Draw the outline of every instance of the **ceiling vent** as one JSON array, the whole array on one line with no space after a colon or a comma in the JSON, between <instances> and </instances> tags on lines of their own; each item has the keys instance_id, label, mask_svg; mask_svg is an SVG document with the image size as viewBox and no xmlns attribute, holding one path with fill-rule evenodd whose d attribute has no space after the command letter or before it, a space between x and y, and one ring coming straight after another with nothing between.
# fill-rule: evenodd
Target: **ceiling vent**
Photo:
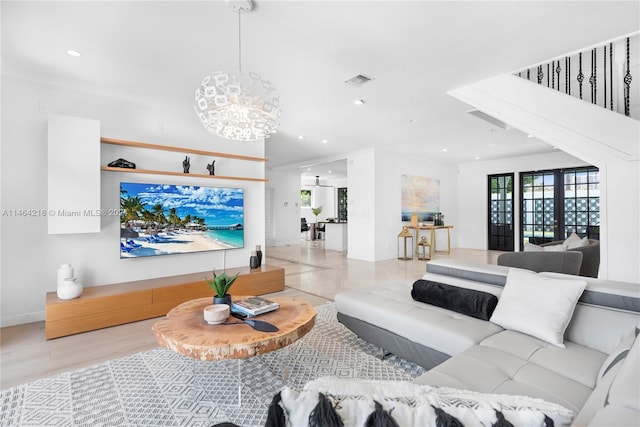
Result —
<instances>
[{"instance_id":1,"label":"ceiling vent","mask_svg":"<svg viewBox=\"0 0 640 427\"><path fill-rule=\"evenodd\" d=\"M466 112L476 117L486 121L499 128L505 130L513 128L506 123L490 115L479 110L470 110Z\"/></svg>"},{"instance_id":2,"label":"ceiling vent","mask_svg":"<svg viewBox=\"0 0 640 427\"><path fill-rule=\"evenodd\" d=\"M346 83L352 86L358 87L363 85L373 80L373 78L369 76L367 76L363 74L359 74L345 81L345 83Z\"/></svg>"}]
</instances>

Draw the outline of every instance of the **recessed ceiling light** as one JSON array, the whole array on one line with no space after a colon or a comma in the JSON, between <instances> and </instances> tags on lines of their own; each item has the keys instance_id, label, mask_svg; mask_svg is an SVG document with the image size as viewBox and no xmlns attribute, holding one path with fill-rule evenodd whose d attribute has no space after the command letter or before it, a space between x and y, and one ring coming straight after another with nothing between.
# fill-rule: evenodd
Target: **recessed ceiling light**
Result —
<instances>
[{"instance_id":1,"label":"recessed ceiling light","mask_svg":"<svg viewBox=\"0 0 640 427\"><path fill-rule=\"evenodd\" d=\"M443 152L447 152L448 151L447 148L443 148L442 151Z\"/></svg>"},{"instance_id":2,"label":"recessed ceiling light","mask_svg":"<svg viewBox=\"0 0 640 427\"><path fill-rule=\"evenodd\" d=\"M481 157L477 156L476 155L475 160L479 160L480 158Z\"/></svg>"},{"instance_id":3,"label":"recessed ceiling light","mask_svg":"<svg viewBox=\"0 0 640 427\"><path fill-rule=\"evenodd\" d=\"M366 103L366 101L362 99L356 99L358 100L354 100L354 104L357 105L362 105Z\"/></svg>"},{"instance_id":4,"label":"recessed ceiling light","mask_svg":"<svg viewBox=\"0 0 640 427\"><path fill-rule=\"evenodd\" d=\"M66 53L70 56L77 57L81 57L82 55L82 53L78 51L69 49L71 50L67 50Z\"/></svg>"},{"instance_id":5,"label":"recessed ceiling light","mask_svg":"<svg viewBox=\"0 0 640 427\"><path fill-rule=\"evenodd\" d=\"M527 137L528 138L533 138L533 135L532 134L528 134Z\"/></svg>"},{"instance_id":6,"label":"recessed ceiling light","mask_svg":"<svg viewBox=\"0 0 640 427\"><path fill-rule=\"evenodd\" d=\"M299 135L298 138L299 139L301 140L305 138L304 137L303 135Z\"/></svg>"},{"instance_id":7,"label":"recessed ceiling light","mask_svg":"<svg viewBox=\"0 0 640 427\"><path fill-rule=\"evenodd\" d=\"M324 144L325 144L329 141L327 139L323 139L322 142Z\"/></svg>"},{"instance_id":8,"label":"recessed ceiling light","mask_svg":"<svg viewBox=\"0 0 640 427\"><path fill-rule=\"evenodd\" d=\"M330 174L333 172L330 170L328 170L328 173Z\"/></svg>"},{"instance_id":9,"label":"recessed ceiling light","mask_svg":"<svg viewBox=\"0 0 640 427\"><path fill-rule=\"evenodd\" d=\"M311 171L311 168L307 168L307 171Z\"/></svg>"}]
</instances>

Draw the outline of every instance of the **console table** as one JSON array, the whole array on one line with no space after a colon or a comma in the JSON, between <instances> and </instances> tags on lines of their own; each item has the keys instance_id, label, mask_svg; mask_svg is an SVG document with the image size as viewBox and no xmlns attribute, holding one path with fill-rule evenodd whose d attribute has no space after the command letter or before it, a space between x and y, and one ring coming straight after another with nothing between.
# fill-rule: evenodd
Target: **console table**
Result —
<instances>
[{"instance_id":1,"label":"console table","mask_svg":"<svg viewBox=\"0 0 640 427\"><path fill-rule=\"evenodd\" d=\"M455 227L452 225L444 225L440 226L430 225L421 225L417 226L407 226L407 228L416 230L415 245L415 253L417 253L419 240L420 231L423 230L429 231L429 241L430 245L429 250L429 260L432 256L432 252L450 253L450 230ZM447 229L447 250L440 250L440 251L436 249L436 229Z\"/></svg>"},{"instance_id":2,"label":"console table","mask_svg":"<svg viewBox=\"0 0 640 427\"><path fill-rule=\"evenodd\" d=\"M201 297L213 297L214 293L205 281L204 277L212 278L212 271L201 272L100 286L86 287L79 298L68 300L60 300L55 292L49 292L46 296L45 335L47 339L55 338L166 315L172 308L184 302ZM261 295L284 290L284 268L264 264L255 270L247 267L225 269L228 275L240 274L230 290L231 295Z\"/></svg>"}]
</instances>

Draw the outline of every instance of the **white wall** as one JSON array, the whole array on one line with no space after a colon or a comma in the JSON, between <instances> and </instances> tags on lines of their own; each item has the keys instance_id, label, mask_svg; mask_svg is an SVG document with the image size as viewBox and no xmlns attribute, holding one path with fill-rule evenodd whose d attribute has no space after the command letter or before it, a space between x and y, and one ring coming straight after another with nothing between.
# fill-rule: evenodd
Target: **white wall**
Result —
<instances>
[{"instance_id":1,"label":"white wall","mask_svg":"<svg viewBox=\"0 0 640 427\"><path fill-rule=\"evenodd\" d=\"M55 86L33 79L29 80L2 73L2 101L1 194L3 211L47 208L47 112L101 120L101 136L137 141L264 157L264 142L233 142L220 139L208 133L199 122L187 96L184 104L163 106L160 99L145 105L139 104L122 94L102 93L92 88ZM89 286L209 270L223 267L222 251L124 260L119 259L119 217L102 217L101 233L70 235L48 235L47 217L5 215L1 217L1 321L3 326L44 319L45 293L56 289L56 270L61 263L73 264L79 281ZM156 175L128 174L102 172L101 193L101 209L119 209L119 181L243 187L245 191L245 248L226 252L226 267L247 266L250 253L257 243L264 245L264 182L200 179ZM166 161L166 153L149 151L128 160L153 163ZM264 177L265 164L261 162L247 162L252 166L236 166L253 176ZM228 163L225 175L243 176L242 172L236 173L234 164ZM176 162L179 166L184 156L176 154ZM101 164L107 164L113 158L102 158Z\"/></svg>"},{"instance_id":2,"label":"white wall","mask_svg":"<svg viewBox=\"0 0 640 427\"><path fill-rule=\"evenodd\" d=\"M301 211L300 202L300 176L298 173L284 172L275 172L268 169L267 174L268 181L267 188L272 191L272 213L274 226L273 237L273 241L267 242L267 245L277 246L281 246L299 243L301 237L300 226ZM268 257L268 251L264 254Z\"/></svg>"},{"instance_id":3,"label":"white wall","mask_svg":"<svg viewBox=\"0 0 640 427\"><path fill-rule=\"evenodd\" d=\"M376 261L375 247L376 241L376 205L375 200L377 196L375 177L375 149L369 149L347 154L347 171L349 184L348 203L348 250L347 257L349 258L367 261Z\"/></svg>"},{"instance_id":4,"label":"white wall","mask_svg":"<svg viewBox=\"0 0 640 427\"><path fill-rule=\"evenodd\" d=\"M440 211L444 214L446 224L455 226L451 232L451 247L458 247L458 216L457 197L458 191L457 170L456 166L441 162L428 159L422 159L385 151L376 150L376 160L376 260L392 259L398 256L398 240L397 236L403 225L409 225L409 222L401 222L401 175L414 175L440 180ZM439 230L436 240L439 249L446 248L446 231Z\"/></svg>"},{"instance_id":5,"label":"white wall","mask_svg":"<svg viewBox=\"0 0 640 427\"><path fill-rule=\"evenodd\" d=\"M458 214L457 203L458 195L457 167L427 159L412 158L392 152L371 149L348 154L349 196L349 258L371 261L376 261L397 258L397 236L402 226L410 223L401 221L401 175L416 175L440 180L440 209L445 215L446 223L454 226L451 243L453 248L457 246L457 228ZM441 238L440 242L447 241Z\"/></svg>"}]
</instances>

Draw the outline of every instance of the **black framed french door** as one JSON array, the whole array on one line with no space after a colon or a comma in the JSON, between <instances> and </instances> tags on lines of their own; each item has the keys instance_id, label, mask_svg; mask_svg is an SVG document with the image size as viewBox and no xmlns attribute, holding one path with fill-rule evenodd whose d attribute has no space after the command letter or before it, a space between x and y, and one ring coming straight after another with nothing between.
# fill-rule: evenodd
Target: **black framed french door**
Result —
<instances>
[{"instance_id":1,"label":"black framed french door","mask_svg":"<svg viewBox=\"0 0 640 427\"><path fill-rule=\"evenodd\" d=\"M527 242L537 244L566 239L571 233L575 232L581 237L587 236L592 239L599 239L600 214L599 171L596 167L585 167L528 172L520 173L520 196L522 217L520 227L520 249Z\"/></svg>"},{"instance_id":2,"label":"black framed french door","mask_svg":"<svg viewBox=\"0 0 640 427\"><path fill-rule=\"evenodd\" d=\"M488 204L489 208L488 217L488 248L491 250L514 251L513 206L513 191L514 173L506 173L508 174L488 175L488 193L489 197Z\"/></svg>"}]
</instances>

